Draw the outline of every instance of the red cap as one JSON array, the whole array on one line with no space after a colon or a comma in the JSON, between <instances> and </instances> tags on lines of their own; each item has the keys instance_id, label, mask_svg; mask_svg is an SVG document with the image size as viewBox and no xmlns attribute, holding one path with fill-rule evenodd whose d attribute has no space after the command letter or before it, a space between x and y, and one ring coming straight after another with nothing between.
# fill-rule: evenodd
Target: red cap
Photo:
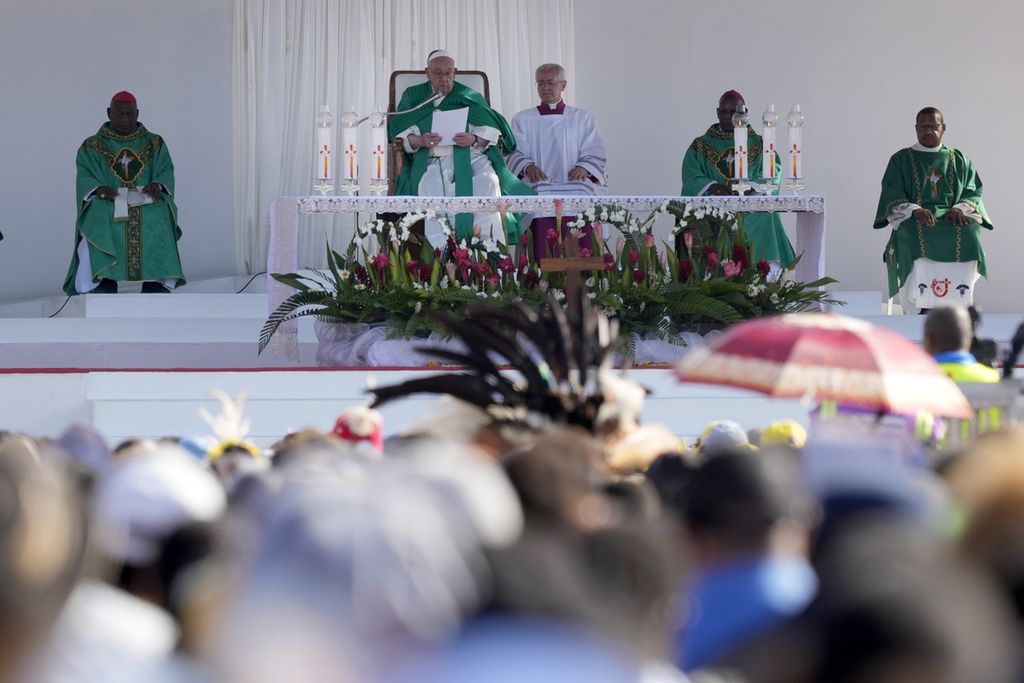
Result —
<instances>
[{"instance_id":1,"label":"red cap","mask_svg":"<svg viewBox=\"0 0 1024 683\"><path fill-rule=\"evenodd\" d=\"M365 406L358 406L349 409L338 418L332 431L335 436L342 440L354 443L365 441L370 443L374 451L379 452L383 451L382 416L378 411L370 409Z\"/></svg>"},{"instance_id":2,"label":"red cap","mask_svg":"<svg viewBox=\"0 0 1024 683\"><path fill-rule=\"evenodd\" d=\"M727 99L736 99L741 102L745 103L745 99L743 97L738 91L734 90L729 90L722 94L719 100L720 101Z\"/></svg>"},{"instance_id":3,"label":"red cap","mask_svg":"<svg viewBox=\"0 0 1024 683\"><path fill-rule=\"evenodd\" d=\"M125 91L120 91L114 95L111 99L112 102L125 102L133 104L137 104L136 98L131 92Z\"/></svg>"}]
</instances>

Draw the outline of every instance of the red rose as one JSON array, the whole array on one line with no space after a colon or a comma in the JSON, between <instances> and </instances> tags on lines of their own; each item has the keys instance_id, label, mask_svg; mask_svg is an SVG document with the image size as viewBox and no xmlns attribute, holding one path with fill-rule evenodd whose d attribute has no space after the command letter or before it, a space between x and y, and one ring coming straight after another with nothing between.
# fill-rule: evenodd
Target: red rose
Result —
<instances>
[{"instance_id":1,"label":"red rose","mask_svg":"<svg viewBox=\"0 0 1024 683\"><path fill-rule=\"evenodd\" d=\"M642 283L646 277L646 272L640 269L635 269L633 272L633 278L636 283Z\"/></svg>"},{"instance_id":2,"label":"red rose","mask_svg":"<svg viewBox=\"0 0 1024 683\"><path fill-rule=\"evenodd\" d=\"M757 262L756 267L758 272L761 276L766 278L770 272L771 268L769 262L763 259Z\"/></svg>"},{"instance_id":3,"label":"red rose","mask_svg":"<svg viewBox=\"0 0 1024 683\"><path fill-rule=\"evenodd\" d=\"M746 247L743 245L738 244L733 246L732 260L735 262L740 264L741 269L745 269L749 264L749 259Z\"/></svg>"},{"instance_id":4,"label":"red rose","mask_svg":"<svg viewBox=\"0 0 1024 683\"><path fill-rule=\"evenodd\" d=\"M680 281L685 283L689 280L693 272L694 268L693 262L687 259L680 262L679 267L679 271Z\"/></svg>"}]
</instances>

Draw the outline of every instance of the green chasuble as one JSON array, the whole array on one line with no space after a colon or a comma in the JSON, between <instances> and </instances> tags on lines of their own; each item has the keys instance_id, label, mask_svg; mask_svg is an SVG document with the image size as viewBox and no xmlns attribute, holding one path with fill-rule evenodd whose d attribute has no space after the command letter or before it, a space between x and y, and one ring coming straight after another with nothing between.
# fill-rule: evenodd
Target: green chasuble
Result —
<instances>
[{"instance_id":1,"label":"green chasuble","mask_svg":"<svg viewBox=\"0 0 1024 683\"><path fill-rule=\"evenodd\" d=\"M503 116L488 106L482 95L465 85L455 82L450 93L441 100L438 109L451 110L468 107L468 124L472 126L489 126L498 130L502 137L497 145L490 145L484 152L498 177L502 195L535 195L535 191L510 172L503 157L517 149L514 134ZM396 181L396 195L417 195L420 181L429 163L429 150L422 146L412 154L405 153L405 164ZM389 117L388 128L390 139L412 126L418 126L421 133L430 133L434 106L427 105L412 112ZM472 173L469 147L453 146L456 196L473 196ZM427 82L406 89L398 106L398 111L409 109L433 96L432 85ZM473 213L457 214L455 227L457 236L461 239L473 235ZM516 225L505 226L509 243L517 241L522 230L520 214L512 214Z\"/></svg>"},{"instance_id":2,"label":"green chasuble","mask_svg":"<svg viewBox=\"0 0 1024 683\"><path fill-rule=\"evenodd\" d=\"M65 293L75 294L75 276L79 266L78 246L81 239L87 240L93 282L106 278L117 281L153 281L176 280L178 286L185 283L177 247L181 232L177 222L177 211L174 201L174 173L172 160L161 137L151 133L141 124L129 135L121 135L113 131L107 122L81 145L77 154L76 197L77 216L74 252L64 286ZM160 200L150 204L128 208L127 218L114 219L114 201L94 198L86 202L85 197L98 186L123 187L143 187L151 182L161 183L166 189Z\"/></svg>"},{"instance_id":3,"label":"green chasuble","mask_svg":"<svg viewBox=\"0 0 1024 683\"><path fill-rule=\"evenodd\" d=\"M934 213L938 222L933 226L923 227L911 216L895 227L883 255L889 274L889 294L894 297L906 281L916 259L922 257L941 262L977 261L978 273L987 277L985 256L980 239L980 227L993 228L982 202L982 182L972 163L961 151L943 145L936 151L925 151L909 148L902 149L891 157L882 180L881 195L873 226L877 229L889 227L889 214L900 205L915 204ZM981 224L971 221L967 226L958 228L945 218L951 208L960 203L971 206L981 220Z\"/></svg>"},{"instance_id":4,"label":"green chasuble","mask_svg":"<svg viewBox=\"0 0 1024 683\"><path fill-rule=\"evenodd\" d=\"M685 153L682 166L682 196L699 196L710 183L728 184L733 174L733 134L724 132L719 124L715 124L702 136L694 140ZM795 255L778 215L774 213L743 213L743 224L747 239L751 245L754 260L778 261L784 268L794 262ZM762 139L748 126L748 146L749 176L752 182L761 182L762 162ZM776 154L776 169L781 172L781 162Z\"/></svg>"}]
</instances>

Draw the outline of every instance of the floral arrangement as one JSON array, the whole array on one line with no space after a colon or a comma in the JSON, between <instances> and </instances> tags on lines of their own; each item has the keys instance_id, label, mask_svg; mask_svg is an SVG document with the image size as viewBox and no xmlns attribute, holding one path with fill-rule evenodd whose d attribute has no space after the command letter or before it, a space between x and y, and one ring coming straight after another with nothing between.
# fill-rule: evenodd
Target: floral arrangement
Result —
<instances>
[{"instance_id":1,"label":"floral arrangement","mask_svg":"<svg viewBox=\"0 0 1024 683\"><path fill-rule=\"evenodd\" d=\"M562 226L562 203L556 200L556 223L563 228L536 236L526 230L518 243L509 246L476 228L472 237L458 241L445 216L429 211L407 214L398 221L374 220L359 226L343 255L327 245L328 270L315 270L310 274L272 274L275 279L297 290L267 320L260 334L260 352L283 322L309 315L328 322L387 323L393 336L410 338L440 329L431 313L444 310L459 314L469 302L487 301L499 307L515 300L537 305L549 294L561 301L572 276L543 270L534 253L554 256L571 253L580 257L600 259L604 267L580 274L592 305L619 319L623 331L677 342L679 332L709 324L723 325L769 314L801 311L821 303L836 303L820 288L836 281L828 277L802 284L785 277L796 263L786 265L784 272L773 274L768 262L752 262L739 216L715 210L707 211L679 202L666 203L641 218L617 206L594 206ZM413 229L420 220L439 220L447 241L442 245L431 245ZM666 213L674 216L673 244L658 243L652 231L657 217ZM614 240L602 237L606 225L619 234ZM534 239L545 240L539 250Z\"/></svg>"}]
</instances>

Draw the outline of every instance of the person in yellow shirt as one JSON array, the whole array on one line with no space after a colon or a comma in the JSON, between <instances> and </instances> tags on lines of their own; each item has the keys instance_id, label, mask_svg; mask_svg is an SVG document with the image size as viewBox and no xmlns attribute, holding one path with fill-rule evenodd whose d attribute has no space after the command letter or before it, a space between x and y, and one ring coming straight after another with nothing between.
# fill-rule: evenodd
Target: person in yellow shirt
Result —
<instances>
[{"instance_id":1,"label":"person in yellow shirt","mask_svg":"<svg viewBox=\"0 0 1024 683\"><path fill-rule=\"evenodd\" d=\"M944 306L932 309L927 315L924 325L924 348L936 361L942 370L957 383L997 383L1000 378L999 372L993 368L978 362L970 350L973 333L971 319L967 309L953 306Z\"/></svg>"}]
</instances>

